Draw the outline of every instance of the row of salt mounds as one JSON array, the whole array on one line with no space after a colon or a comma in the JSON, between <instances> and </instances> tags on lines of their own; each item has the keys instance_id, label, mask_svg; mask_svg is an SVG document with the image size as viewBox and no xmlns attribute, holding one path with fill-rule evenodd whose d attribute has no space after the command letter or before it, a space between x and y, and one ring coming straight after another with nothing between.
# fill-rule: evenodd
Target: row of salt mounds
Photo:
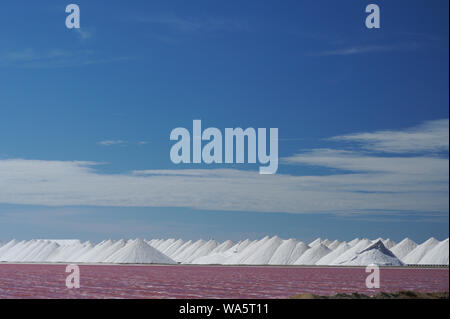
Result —
<instances>
[{"instance_id":1,"label":"row of salt mounds","mask_svg":"<svg viewBox=\"0 0 450 319\"><path fill-rule=\"evenodd\" d=\"M140 239L129 241L129 242L106 259L102 262L108 263L119 264L151 264L155 263L162 264L176 264L173 260L148 244L144 241Z\"/></svg>"},{"instance_id":2,"label":"row of salt mounds","mask_svg":"<svg viewBox=\"0 0 450 319\"><path fill-rule=\"evenodd\" d=\"M433 264L448 265L449 263L449 240L447 237L447 239L441 242L429 251L426 254L418 263L424 265L429 264Z\"/></svg>"},{"instance_id":3,"label":"row of salt mounds","mask_svg":"<svg viewBox=\"0 0 450 319\"><path fill-rule=\"evenodd\" d=\"M420 245L418 246L403 258L403 262L406 264L419 264L419 263L424 256L432 249L437 245L439 244L439 241L432 237Z\"/></svg>"},{"instance_id":4,"label":"row of salt mounds","mask_svg":"<svg viewBox=\"0 0 450 319\"><path fill-rule=\"evenodd\" d=\"M203 240L185 242L173 239L143 241L170 257L177 256L178 262L190 264L249 264L290 265L294 264L307 265L345 265L374 242L367 239L355 239L348 243L342 242L317 239L311 243L312 247L294 239L284 240L277 237L266 237L260 240L245 240L236 244L229 240L220 244L213 240L207 242ZM93 263L112 262L107 260L114 254L126 246L127 242L123 240L116 241L106 240L95 246L88 242L82 244L77 240L66 241L52 240L35 240L18 242L13 240L0 246L0 261L13 262L64 262ZM396 257L405 263L416 264L448 264L448 239L440 242L432 237L420 246L406 238L398 244L392 247L391 251ZM394 244L390 239L380 239L385 248ZM139 263L131 256L129 262L122 259L122 263Z\"/></svg>"},{"instance_id":5,"label":"row of salt mounds","mask_svg":"<svg viewBox=\"0 0 450 319\"><path fill-rule=\"evenodd\" d=\"M386 248L381 240L379 241L360 252L353 257L349 260L341 264L347 266L365 266L369 265L388 266L400 266L404 265L390 250Z\"/></svg>"}]
</instances>

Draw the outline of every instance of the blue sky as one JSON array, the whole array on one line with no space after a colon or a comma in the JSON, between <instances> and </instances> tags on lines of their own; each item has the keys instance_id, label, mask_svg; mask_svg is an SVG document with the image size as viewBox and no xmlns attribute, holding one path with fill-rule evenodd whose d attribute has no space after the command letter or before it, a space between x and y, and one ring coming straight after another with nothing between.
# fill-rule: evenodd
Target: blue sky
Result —
<instances>
[{"instance_id":1,"label":"blue sky","mask_svg":"<svg viewBox=\"0 0 450 319\"><path fill-rule=\"evenodd\" d=\"M162 237L234 239L272 235L309 240L318 237L348 240L357 236L402 238L406 236L421 242L432 235L440 239L448 238L448 69L448 1L373 1L381 7L381 30L368 29L364 26L366 1L245 1L170 1L76 1L81 10L81 30L68 30L65 26L65 2L56 1L3 1L0 14L0 239L49 237L92 239L131 237ZM259 176L256 165L174 165L170 160L170 131L177 127L191 128L193 119L201 119L204 127L278 127L280 166L276 176Z\"/></svg>"}]
</instances>

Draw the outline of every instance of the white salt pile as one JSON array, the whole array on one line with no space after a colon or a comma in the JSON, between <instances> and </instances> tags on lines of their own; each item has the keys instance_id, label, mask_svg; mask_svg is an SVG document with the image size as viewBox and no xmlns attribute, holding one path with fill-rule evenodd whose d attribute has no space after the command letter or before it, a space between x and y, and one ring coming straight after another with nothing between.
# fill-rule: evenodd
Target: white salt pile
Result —
<instances>
[{"instance_id":1,"label":"white salt pile","mask_svg":"<svg viewBox=\"0 0 450 319\"><path fill-rule=\"evenodd\" d=\"M167 256L171 256L174 253L184 244L183 240L179 239L174 242L169 246L165 249L161 251L163 253L167 255Z\"/></svg>"},{"instance_id":2,"label":"white salt pile","mask_svg":"<svg viewBox=\"0 0 450 319\"><path fill-rule=\"evenodd\" d=\"M316 265L331 265L333 262L335 260L345 252L351 248L351 246L343 241L335 250L324 256L316 262Z\"/></svg>"},{"instance_id":3,"label":"white salt pile","mask_svg":"<svg viewBox=\"0 0 450 319\"><path fill-rule=\"evenodd\" d=\"M243 260L243 263L249 265L259 265L268 264L273 255L278 248L283 242L279 237L275 236L275 237L271 238L267 241L251 254Z\"/></svg>"},{"instance_id":4,"label":"white salt pile","mask_svg":"<svg viewBox=\"0 0 450 319\"><path fill-rule=\"evenodd\" d=\"M403 262L406 264L419 264L419 263L424 256L432 249L437 245L439 244L439 241L432 237L420 245L418 246L407 255L404 257Z\"/></svg>"},{"instance_id":5,"label":"white salt pile","mask_svg":"<svg viewBox=\"0 0 450 319\"><path fill-rule=\"evenodd\" d=\"M234 242L230 240L228 240L218 245L215 249L211 251L211 255L213 253L220 253L226 251L232 247L234 246Z\"/></svg>"},{"instance_id":6,"label":"white salt pile","mask_svg":"<svg viewBox=\"0 0 450 319\"><path fill-rule=\"evenodd\" d=\"M368 265L389 266L400 266L404 265L390 250L386 248L381 240L380 240L369 247L358 253L347 261L341 264L348 266L364 266Z\"/></svg>"},{"instance_id":7,"label":"white salt pile","mask_svg":"<svg viewBox=\"0 0 450 319\"><path fill-rule=\"evenodd\" d=\"M341 265L343 264L355 256L355 255L363 250L372 244L371 240L365 239L361 239L363 240L358 240L358 242L353 246L347 250L345 251L334 260L331 263L331 265Z\"/></svg>"},{"instance_id":8,"label":"white salt pile","mask_svg":"<svg viewBox=\"0 0 450 319\"><path fill-rule=\"evenodd\" d=\"M439 243L433 248L425 254L425 255L419 262L419 264L435 264L448 265L449 263L449 240L447 237L447 239Z\"/></svg>"},{"instance_id":9,"label":"white salt pile","mask_svg":"<svg viewBox=\"0 0 450 319\"><path fill-rule=\"evenodd\" d=\"M328 247L322 244L317 244L309 249L298 258L294 263L294 265L315 265L317 261L324 257L326 255L330 253L331 251Z\"/></svg>"},{"instance_id":10,"label":"white salt pile","mask_svg":"<svg viewBox=\"0 0 450 319\"><path fill-rule=\"evenodd\" d=\"M407 255L418 246L416 243L408 238L406 238L393 247L389 248L394 255L398 258L402 260L403 260L406 255Z\"/></svg>"},{"instance_id":11,"label":"white salt pile","mask_svg":"<svg viewBox=\"0 0 450 319\"><path fill-rule=\"evenodd\" d=\"M111 240L111 244L105 245L104 244L103 248L94 255L92 252L94 249L90 251L85 255L81 257L89 263L101 263L105 261L106 260L117 251L118 251L126 245L126 241L122 239L113 243Z\"/></svg>"},{"instance_id":12,"label":"white salt pile","mask_svg":"<svg viewBox=\"0 0 450 319\"><path fill-rule=\"evenodd\" d=\"M183 259L182 263L188 264L193 262L192 261L198 258L205 256L209 254L219 245L217 241L213 240L209 240L209 241L205 243L195 250L191 255L186 258Z\"/></svg>"},{"instance_id":13,"label":"white salt pile","mask_svg":"<svg viewBox=\"0 0 450 319\"><path fill-rule=\"evenodd\" d=\"M141 263L150 264L154 263L163 264L175 264L175 262L167 256L163 254L140 239L136 239L127 243L126 245L118 250L113 254L109 257L104 260L105 263L124 264L136 264Z\"/></svg>"},{"instance_id":14,"label":"white salt pile","mask_svg":"<svg viewBox=\"0 0 450 319\"><path fill-rule=\"evenodd\" d=\"M322 243L323 240L320 237L316 239L308 244L308 246L313 247L318 245Z\"/></svg>"},{"instance_id":15,"label":"white salt pile","mask_svg":"<svg viewBox=\"0 0 450 319\"><path fill-rule=\"evenodd\" d=\"M294 239L290 239L282 242L275 251L272 256L268 262L268 264L275 265L288 265L291 258L292 253L296 247L298 243L298 241Z\"/></svg>"},{"instance_id":16,"label":"white salt pile","mask_svg":"<svg viewBox=\"0 0 450 319\"><path fill-rule=\"evenodd\" d=\"M356 238L354 239L348 243L349 245L353 247L354 246L362 239Z\"/></svg>"},{"instance_id":17,"label":"white salt pile","mask_svg":"<svg viewBox=\"0 0 450 319\"><path fill-rule=\"evenodd\" d=\"M94 246L90 241L83 243L80 247L67 257L66 261L69 262L79 262L79 261L81 257L95 247Z\"/></svg>"},{"instance_id":18,"label":"white salt pile","mask_svg":"<svg viewBox=\"0 0 450 319\"><path fill-rule=\"evenodd\" d=\"M327 246L329 249L334 250L341 245L341 242L339 240L335 240L328 245Z\"/></svg>"},{"instance_id":19,"label":"white salt pile","mask_svg":"<svg viewBox=\"0 0 450 319\"><path fill-rule=\"evenodd\" d=\"M182 263L190 258L191 255L195 253L195 251L201 248L206 242L202 239L201 239L186 247L185 249L175 256L172 258L176 261Z\"/></svg>"},{"instance_id":20,"label":"white salt pile","mask_svg":"<svg viewBox=\"0 0 450 319\"><path fill-rule=\"evenodd\" d=\"M390 249L396 245L396 243L390 239L389 238L385 240L382 240L384 246L388 249Z\"/></svg>"}]
</instances>

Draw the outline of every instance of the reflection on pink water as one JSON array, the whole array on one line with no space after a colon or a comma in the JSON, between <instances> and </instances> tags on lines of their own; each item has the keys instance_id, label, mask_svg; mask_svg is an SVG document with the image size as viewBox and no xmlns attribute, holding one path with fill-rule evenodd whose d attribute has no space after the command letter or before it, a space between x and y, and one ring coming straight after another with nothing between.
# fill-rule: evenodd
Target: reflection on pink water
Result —
<instances>
[{"instance_id":1,"label":"reflection on pink water","mask_svg":"<svg viewBox=\"0 0 450 319\"><path fill-rule=\"evenodd\" d=\"M371 295L379 290L365 288L365 281L367 274L364 268L251 267L193 266L141 266L81 265L81 288L69 290L65 285L65 265L26 265L0 264L0 298L284 298L301 293L311 293L323 295L329 295L341 292L362 292ZM449 291L449 269L399 269L381 269L381 291L413 290L426 292L437 291Z\"/></svg>"}]
</instances>

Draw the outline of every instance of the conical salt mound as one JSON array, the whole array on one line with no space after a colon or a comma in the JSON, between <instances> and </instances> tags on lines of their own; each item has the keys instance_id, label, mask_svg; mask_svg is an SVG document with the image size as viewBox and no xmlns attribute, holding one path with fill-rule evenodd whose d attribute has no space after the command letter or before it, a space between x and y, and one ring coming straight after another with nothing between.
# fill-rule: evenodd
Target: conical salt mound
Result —
<instances>
[{"instance_id":1,"label":"conical salt mound","mask_svg":"<svg viewBox=\"0 0 450 319\"><path fill-rule=\"evenodd\" d=\"M343 265L362 266L372 265L385 266L402 266L403 264L390 250L386 248L381 240L365 249L356 255L348 261L343 263Z\"/></svg>"},{"instance_id":2,"label":"conical salt mound","mask_svg":"<svg viewBox=\"0 0 450 319\"><path fill-rule=\"evenodd\" d=\"M140 239L137 239L128 243L122 248L106 259L104 262L109 263L139 264L175 264L175 262L170 258Z\"/></svg>"},{"instance_id":3,"label":"conical salt mound","mask_svg":"<svg viewBox=\"0 0 450 319\"><path fill-rule=\"evenodd\" d=\"M254 265L258 265L267 264L275 252L282 243L283 242L279 237L275 236L268 240L262 245L251 255L247 258L245 259L244 263L248 265L252 264Z\"/></svg>"},{"instance_id":4,"label":"conical salt mound","mask_svg":"<svg viewBox=\"0 0 450 319\"><path fill-rule=\"evenodd\" d=\"M449 265L449 240L447 237L447 239L443 241L438 244L433 248L420 260L419 264L426 265L426 264L431 265Z\"/></svg>"},{"instance_id":5,"label":"conical salt mound","mask_svg":"<svg viewBox=\"0 0 450 319\"><path fill-rule=\"evenodd\" d=\"M319 244L309 249L297 259L294 263L294 265L313 265L322 258L326 255L330 253L331 251L329 248L322 244Z\"/></svg>"},{"instance_id":6,"label":"conical salt mound","mask_svg":"<svg viewBox=\"0 0 450 319\"><path fill-rule=\"evenodd\" d=\"M308 246L313 247L318 245L322 243L322 239L320 237L316 239L310 243L309 244Z\"/></svg>"},{"instance_id":7,"label":"conical salt mound","mask_svg":"<svg viewBox=\"0 0 450 319\"><path fill-rule=\"evenodd\" d=\"M390 249L394 254L398 258L401 260L418 246L416 243L408 238L406 238Z\"/></svg>"},{"instance_id":8,"label":"conical salt mound","mask_svg":"<svg viewBox=\"0 0 450 319\"><path fill-rule=\"evenodd\" d=\"M340 256L345 252L351 248L352 247L348 244L344 242L336 248L333 251L326 255L316 262L316 265L331 265L335 259L336 259Z\"/></svg>"},{"instance_id":9,"label":"conical salt mound","mask_svg":"<svg viewBox=\"0 0 450 319\"><path fill-rule=\"evenodd\" d=\"M329 249L334 250L340 246L341 244L342 243L338 240L335 240L328 245L327 246Z\"/></svg>"},{"instance_id":10,"label":"conical salt mound","mask_svg":"<svg viewBox=\"0 0 450 319\"><path fill-rule=\"evenodd\" d=\"M284 265L288 264L289 260L290 257L295 248L298 243L298 241L294 239L290 239L282 242L282 244L280 245L272 256L268 263L268 264L275 265Z\"/></svg>"},{"instance_id":11,"label":"conical salt mound","mask_svg":"<svg viewBox=\"0 0 450 319\"><path fill-rule=\"evenodd\" d=\"M402 261L406 264L419 264L419 263L423 257L437 245L439 244L439 241L432 237L420 245L418 246L406 256Z\"/></svg>"},{"instance_id":12,"label":"conical salt mound","mask_svg":"<svg viewBox=\"0 0 450 319\"><path fill-rule=\"evenodd\" d=\"M387 239L382 241L384 245L387 249L390 249L396 245L396 243L390 239L389 238Z\"/></svg>"},{"instance_id":13,"label":"conical salt mound","mask_svg":"<svg viewBox=\"0 0 450 319\"><path fill-rule=\"evenodd\" d=\"M371 245L372 243L370 240L366 239L361 239L353 246L350 245L350 243L348 244L352 247L345 251L335 259L333 261L331 265L340 265L346 262L356 255L358 253L362 251Z\"/></svg>"}]
</instances>

